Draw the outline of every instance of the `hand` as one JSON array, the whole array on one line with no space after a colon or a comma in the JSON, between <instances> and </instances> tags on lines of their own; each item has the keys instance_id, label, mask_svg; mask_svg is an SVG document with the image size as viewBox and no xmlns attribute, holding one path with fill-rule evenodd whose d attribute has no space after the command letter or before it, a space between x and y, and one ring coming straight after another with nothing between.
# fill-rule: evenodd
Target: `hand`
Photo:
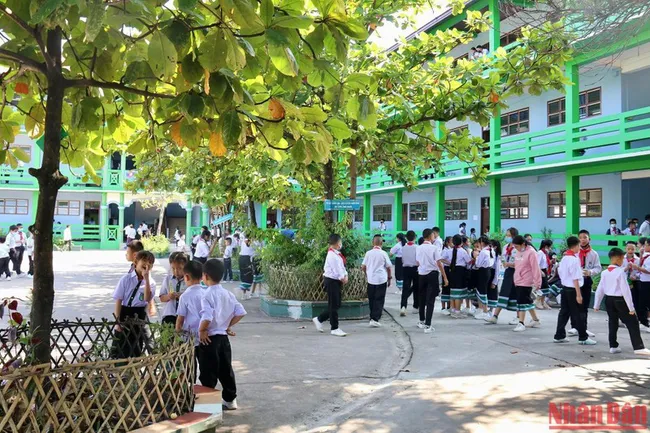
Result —
<instances>
[{"instance_id":1,"label":"hand","mask_svg":"<svg viewBox=\"0 0 650 433\"><path fill-rule=\"evenodd\" d=\"M232 328L228 328L226 331L227 335L232 336L236 336L236 333L235 332L230 329Z\"/></svg>"},{"instance_id":2,"label":"hand","mask_svg":"<svg viewBox=\"0 0 650 433\"><path fill-rule=\"evenodd\" d=\"M449 286L449 282L447 278L445 278L444 281L444 286Z\"/></svg>"},{"instance_id":3,"label":"hand","mask_svg":"<svg viewBox=\"0 0 650 433\"><path fill-rule=\"evenodd\" d=\"M204 345L208 345L211 341L208 335L208 333L207 329L202 331L200 329L199 334L199 339L200 343Z\"/></svg>"},{"instance_id":4,"label":"hand","mask_svg":"<svg viewBox=\"0 0 650 433\"><path fill-rule=\"evenodd\" d=\"M589 270L585 269L583 271L583 276L589 276L591 275Z\"/></svg>"},{"instance_id":5,"label":"hand","mask_svg":"<svg viewBox=\"0 0 650 433\"><path fill-rule=\"evenodd\" d=\"M341 278L341 282L344 284L347 284L348 282L348 276L346 276L342 279Z\"/></svg>"},{"instance_id":6,"label":"hand","mask_svg":"<svg viewBox=\"0 0 650 433\"><path fill-rule=\"evenodd\" d=\"M491 288L493 289L497 287L496 286L495 284L491 284Z\"/></svg>"},{"instance_id":7,"label":"hand","mask_svg":"<svg viewBox=\"0 0 650 433\"><path fill-rule=\"evenodd\" d=\"M594 308L595 313L596 312L599 312L599 308Z\"/></svg>"},{"instance_id":8,"label":"hand","mask_svg":"<svg viewBox=\"0 0 650 433\"><path fill-rule=\"evenodd\" d=\"M122 328L118 323L115 327L115 331L118 332L122 332L123 330Z\"/></svg>"},{"instance_id":9,"label":"hand","mask_svg":"<svg viewBox=\"0 0 650 433\"><path fill-rule=\"evenodd\" d=\"M577 299L576 300L578 304L582 304L583 303L583 299L582 296L577 296Z\"/></svg>"},{"instance_id":10,"label":"hand","mask_svg":"<svg viewBox=\"0 0 650 433\"><path fill-rule=\"evenodd\" d=\"M629 315L635 315L635 310L631 310L633 311L629 311Z\"/></svg>"}]
</instances>

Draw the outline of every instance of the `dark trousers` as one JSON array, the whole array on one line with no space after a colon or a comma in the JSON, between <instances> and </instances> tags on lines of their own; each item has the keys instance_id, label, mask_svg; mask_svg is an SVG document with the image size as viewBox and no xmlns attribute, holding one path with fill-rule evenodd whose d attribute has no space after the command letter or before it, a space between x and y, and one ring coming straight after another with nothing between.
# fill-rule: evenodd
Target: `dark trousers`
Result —
<instances>
[{"instance_id":1,"label":"dark trousers","mask_svg":"<svg viewBox=\"0 0 650 433\"><path fill-rule=\"evenodd\" d=\"M205 264L207 261L207 257L193 257L193 260L198 262L202 264Z\"/></svg>"},{"instance_id":2,"label":"dark trousers","mask_svg":"<svg viewBox=\"0 0 650 433\"><path fill-rule=\"evenodd\" d=\"M439 292L439 271L433 271L428 274L419 276L419 315L420 321L425 323L426 326L430 326L435 303L435 299Z\"/></svg>"},{"instance_id":3,"label":"dark trousers","mask_svg":"<svg viewBox=\"0 0 650 433\"><path fill-rule=\"evenodd\" d=\"M638 320L641 323L645 326L650 326L650 321L648 318L648 313L650 310L650 282L643 282L639 281L637 284L638 290L638 298L635 302L635 309Z\"/></svg>"},{"instance_id":4,"label":"dark trousers","mask_svg":"<svg viewBox=\"0 0 650 433\"><path fill-rule=\"evenodd\" d=\"M407 308L408 304L408 299L411 294L413 294L413 308L418 309L419 307L418 301L419 291L418 286L419 280L419 276L417 271L417 267L403 267L403 285L401 299L401 307Z\"/></svg>"},{"instance_id":5,"label":"dark trousers","mask_svg":"<svg viewBox=\"0 0 650 433\"><path fill-rule=\"evenodd\" d=\"M33 256L31 255L28 256L29 262L29 266L28 275L34 275L34 265Z\"/></svg>"},{"instance_id":6,"label":"dark trousers","mask_svg":"<svg viewBox=\"0 0 650 433\"><path fill-rule=\"evenodd\" d=\"M72 247L72 241L68 240L70 241L65 241L65 250L70 251L72 251L71 245Z\"/></svg>"},{"instance_id":7,"label":"dark trousers","mask_svg":"<svg viewBox=\"0 0 650 433\"><path fill-rule=\"evenodd\" d=\"M143 353L143 347L149 338L148 333L147 326L139 321L147 321L145 307L132 307L122 306L119 319L121 327L121 331L117 331L113 337L111 352L111 358L123 358L140 357ZM132 319L139 319L135 323Z\"/></svg>"},{"instance_id":8,"label":"dark trousers","mask_svg":"<svg viewBox=\"0 0 650 433\"><path fill-rule=\"evenodd\" d=\"M608 317L609 337L609 344L611 348L615 348L619 346L617 339L617 333L619 326L619 319L625 324L629 333L632 344L634 350L639 350L645 347L640 334L639 321L634 315L630 315L628 307L623 297L605 296L605 300Z\"/></svg>"},{"instance_id":9,"label":"dark trousers","mask_svg":"<svg viewBox=\"0 0 650 433\"><path fill-rule=\"evenodd\" d=\"M370 315L370 319L375 321L379 321L382 314L385 301L387 287L387 283L375 285L368 283L367 287L369 304Z\"/></svg>"},{"instance_id":10,"label":"dark trousers","mask_svg":"<svg viewBox=\"0 0 650 433\"><path fill-rule=\"evenodd\" d=\"M341 281L332 279L325 277L324 280L324 284L328 297L328 309L318 316L318 320L323 323L330 320L331 330L335 330L339 328L338 311L341 305L341 288L342 284Z\"/></svg>"},{"instance_id":11,"label":"dark trousers","mask_svg":"<svg viewBox=\"0 0 650 433\"><path fill-rule=\"evenodd\" d=\"M584 323L585 329L588 329L587 319L590 301L591 299L593 282L591 277L584 277L584 283L580 289L582 295L583 301L581 306L582 312L582 316ZM573 318L571 318L571 327L577 329L576 325Z\"/></svg>"},{"instance_id":12,"label":"dark trousers","mask_svg":"<svg viewBox=\"0 0 650 433\"><path fill-rule=\"evenodd\" d=\"M224 258L224 265L225 269L224 276L223 280L229 281L233 280L232 267L232 259L230 258Z\"/></svg>"},{"instance_id":13,"label":"dark trousers","mask_svg":"<svg viewBox=\"0 0 650 433\"><path fill-rule=\"evenodd\" d=\"M25 248L24 246L17 246L15 249L15 255L14 270L15 270L17 274L21 274L21 266L23 261Z\"/></svg>"},{"instance_id":14,"label":"dark trousers","mask_svg":"<svg viewBox=\"0 0 650 433\"><path fill-rule=\"evenodd\" d=\"M575 325L575 328L578 332L580 341L585 341L588 337L586 331L586 321L584 318L584 311L583 306L577 303L577 294L575 288L564 286L562 291L561 300L561 306L558 318L557 327L554 339L562 339L566 338L566 330L565 328L570 318ZM584 297L583 299L583 305L585 302Z\"/></svg>"},{"instance_id":15,"label":"dark trousers","mask_svg":"<svg viewBox=\"0 0 650 433\"><path fill-rule=\"evenodd\" d=\"M0 258L0 276L4 274L7 277L11 277L11 273L9 269L9 267L10 257L3 257L5 258Z\"/></svg>"},{"instance_id":16,"label":"dark trousers","mask_svg":"<svg viewBox=\"0 0 650 433\"><path fill-rule=\"evenodd\" d=\"M200 371L199 379L202 385L211 388L215 388L220 381L222 388L222 398L227 402L232 402L236 397L236 385L234 372L232 366L232 352L230 343L227 335L209 335L210 343L205 345L201 344L198 348L199 369Z\"/></svg>"},{"instance_id":17,"label":"dark trousers","mask_svg":"<svg viewBox=\"0 0 650 433\"><path fill-rule=\"evenodd\" d=\"M177 316L173 315L167 315L169 316L164 316L162 319L162 324L170 324L175 326Z\"/></svg>"}]
</instances>

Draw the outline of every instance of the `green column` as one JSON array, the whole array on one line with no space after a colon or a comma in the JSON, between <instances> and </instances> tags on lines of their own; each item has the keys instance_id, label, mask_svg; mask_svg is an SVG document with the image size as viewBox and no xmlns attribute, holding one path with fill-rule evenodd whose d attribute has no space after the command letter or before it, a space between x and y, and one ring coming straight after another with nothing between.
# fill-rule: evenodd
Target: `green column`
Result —
<instances>
[{"instance_id":1,"label":"green column","mask_svg":"<svg viewBox=\"0 0 650 433\"><path fill-rule=\"evenodd\" d=\"M566 159L571 159L575 156L576 152L574 148L574 143L579 140L573 138L573 134L579 131L576 124L580 122L580 107L579 96L580 92L579 87L579 66L568 62L565 67L565 72L567 79L571 81L566 87L566 142L569 147L566 155Z\"/></svg>"},{"instance_id":2,"label":"green column","mask_svg":"<svg viewBox=\"0 0 650 433\"><path fill-rule=\"evenodd\" d=\"M262 228L267 228L266 221L267 223L268 210L268 206L264 203L262 203L261 206L260 211L260 215L258 221L258 226Z\"/></svg>"},{"instance_id":3,"label":"green column","mask_svg":"<svg viewBox=\"0 0 650 433\"><path fill-rule=\"evenodd\" d=\"M501 223L501 178L492 178L489 180L490 196L490 200L489 217L490 223L489 232L496 232L502 230Z\"/></svg>"},{"instance_id":4,"label":"green column","mask_svg":"<svg viewBox=\"0 0 650 433\"><path fill-rule=\"evenodd\" d=\"M107 201L107 194L102 192L101 197L99 217L100 237L100 249L108 249L106 244L108 240L107 235L108 217L109 211Z\"/></svg>"},{"instance_id":5,"label":"green column","mask_svg":"<svg viewBox=\"0 0 650 433\"><path fill-rule=\"evenodd\" d=\"M209 222L210 216L209 209L206 205L201 205L201 226L208 226L209 228Z\"/></svg>"},{"instance_id":6,"label":"green column","mask_svg":"<svg viewBox=\"0 0 650 433\"><path fill-rule=\"evenodd\" d=\"M580 229L580 191L580 177L567 170L566 175L566 234L577 234Z\"/></svg>"},{"instance_id":7,"label":"green column","mask_svg":"<svg viewBox=\"0 0 650 433\"><path fill-rule=\"evenodd\" d=\"M445 186L441 184L436 187L435 202L435 225L440 228L440 234L444 239L445 223Z\"/></svg>"},{"instance_id":8,"label":"green column","mask_svg":"<svg viewBox=\"0 0 650 433\"><path fill-rule=\"evenodd\" d=\"M104 163L102 167L102 185L104 189L106 189L110 187L109 165L110 161L110 157L106 157L104 161Z\"/></svg>"},{"instance_id":9,"label":"green column","mask_svg":"<svg viewBox=\"0 0 650 433\"><path fill-rule=\"evenodd\" d=\"M337 213L337 220L338 222L342 222L345 218L345 214L346 212L342 210L339 210Z\"/></svg>"},{"instance_id":10,"label":"green column","mask_svg":"<svg viewBox=\"0 0 650 433\"><path fill-rule=\"evenodd\" d=\"M371 194L368 193L364 194L363 211L363 230L366 232L370 232L371 228L371 220L372 216L371 203Z\"/></svg>"},{"instance_id":11,"label":"green column","mask_svg":"<svg viewBox=\"0 0 650 433\"><path fill-rule=\"evenodd\" d=\"M186 235L186 242L187 244L191 243L191 238L193 237L194 233L192 233L192 216L193 204L189 198L188 197L186 204L185 211L186 209L186 225L185 229Z\"/></svg>"},{"instance_id":12,"label":"green column","mask_svg":"<svg viewBox=\"0 0 650 433\"><path fill-rule=\"evenodd\" d=\"M403 204L403 190L398 190L400 191L395 191L394 196L394 200L393 209L394 207L393 215L394 221L393 226L393 230L398 231L402 230L403 208L402 210Z\"/></svg>"},{"instance_id":13,"label":"green column","mask_svg":"<svg viewBox=\"0 0 650 433\"><path fill-rule=\"evenodd\" d=\"M494 52L500 47L501 25L501 21L499 4L499 0L488 0L488 7L491 14L492 24L489 33L489 48L490 52Z\"/></svg>"},{"instance_id":14,"label":"green column","mask_svg":"<svg viewBox=\"0 0 650 433\"><path fill-rule=\"evenodd\" d=\"M124 212L124 194L120 192L120 202L118 208L118 220L119 230L121 231L123 230L125 225Z\"/></svg>"}]
</instances>

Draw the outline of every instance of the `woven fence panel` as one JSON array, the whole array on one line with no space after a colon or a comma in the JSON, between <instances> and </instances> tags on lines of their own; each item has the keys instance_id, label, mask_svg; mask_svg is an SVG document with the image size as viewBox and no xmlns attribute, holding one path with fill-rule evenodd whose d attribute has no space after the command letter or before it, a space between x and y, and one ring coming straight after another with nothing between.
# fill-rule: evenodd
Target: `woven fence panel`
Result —
<instances>
[{"instance_id":1,"label":"woven fence panel","mask_svg":"<svg viewBox=\"0 0 650 433\"><path fill-rule=\"evenodd\" d=\"M287 300L312 301L327 301L327 295L324 289L323 282L322 271L318 270L304 270L286 266L267 266L265 276L268 288L268 293L272 298ZM359 300L367 299L367 288L365 276L361 270L357 268L353 268L348 271L349 277L348 283L342 286L342 301Z\"/></svg>"}]
</instances>

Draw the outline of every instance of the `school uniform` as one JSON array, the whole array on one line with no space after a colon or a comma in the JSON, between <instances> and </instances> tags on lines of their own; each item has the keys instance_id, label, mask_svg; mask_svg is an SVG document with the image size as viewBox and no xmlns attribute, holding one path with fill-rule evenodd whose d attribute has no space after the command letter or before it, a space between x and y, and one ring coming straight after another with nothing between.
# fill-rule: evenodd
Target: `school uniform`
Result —
<instances>
[{"instance_id":1,"label":"school uniform","mask_svg":"<svg viewBox=\"0 0 650 433\"><path fill-rule=\"evenodd\" d=\"M222 388L222 397L225 402L232 402L236 397L236 384L234 372L232 365L232 351L227 332L230 322L234 317L243 316L247 314L244 308L237 300L234 294L218 284L207 288L203 292L201 300L201 321L209 321L207 332L211 343L199 346L199 366L200 374L199 378L203 386L215 388L220 381Z\"/></svg>"},{"instance_id":2,"label":"school uniform","mask_svg":"<svg viewBox=\"0 0 650 433\"><path fill-rule=\"evenodd\" d=\"M639 307L639 288L640 272L634 269L629 265L633 264L639 266L640 264L640 258L636 254L631 258L626 255L624 260L623 267L631 290L633 302L635 306Z\"/></svg>"},{"instance_id":3,"label":"school uniform","mask_svg":"<svg viewBox=\"0 0 650 433\"><path fill-rule=\"evenodd\" d=\"M514 275L515 269L512 267L506 267L504 273L503 279L498 300L498 308L505 309L511 311L517 311L517 296L514 281ZM517 252L512 244L509 244L506 248L503 257L504 263L514 263Z\"/></svg>"},{"instance_id":4,"label":"school uniform","mask_svg":"<svg viewBox=\"0 0 650 433\"><path fill-rule=\"evenodd\" d=\"M472 301L479 301L476 293L477 287L478 270L476 266L476 260L478 256L478 253L475 254L473 250L468 250L464 248L468 253L471 259L471 260L467 267L466 280L467 290L466 290L463 298Z\"/></svg>"},{"instance_id":5,"label":"school uniform","mask_svg":"<svg viewBox=\"0 0 650 433\"><path fill-rule=\"evenodd\" d=\"M408 243L401 248L402 258L403 284L400 308L406 308L408 303L408 299L411 294L413 294L413 309L419 309L418 296L419 298L419 279L416 260L416 255L417 245L413 242L406 242Z\"/></svg>"},{"instance_id":6,"label":"school uniform","mask_svg":"<svg viewBox=\"0 0 650 433\"><path fill-rule=\"evenodd\" d=\"M608 314L609 340L610 348L617 348L619 345L617 341L617 333L619 325L619 320L624 323L629 333L634 350L640 350L645 348L640 332L639 321L634 315L630 315L629 312L635 310L630 288L627 279L626 271L624 267L611 265L601 273L601 279L595 294L595 301L594 305L599 306L603 298L605 299L607 314ZM636 311L637 317L640 313Z\"/></svg>"},{"instance_id":7,"label":"school uniform","mask_svg":"<svg viewBox=\"0 0 650 433\"><path fill-rule=\"evenodd\" d=\"M191 251L193 255L195 254L196 250L196 248L201 238L201 236L199 233L192 238L191 247Z\"/></svg>"},{"instance_id":8,"label":"school uniform","mask_svg":"<svg viewBox=\"0 0 650 433\"><path fill-rule=\"evenodd\" d=\"M200 239L197 245L196 250L192 259L201 263L205 264L210 254L210 248L208 244L204 239Z\"/></svg>"},{"instance_id":9,"label":"school uniform","mask_svg":"<svg viewBox=\"0 0 650 433\"><path fill-rule=\"evenodd\" d=\"M442 287L440 298L442 303L449 303L451 299L451 276L450 261L451 263L453 248L444 247L441 252L441 256L444 264L444 268L445 272L449 279L450 284ZM465 285L465 281L461 284Z\"/></svg>"},{"instance_id":10,"label":"school uniform","mask_svg":"<svg viewBox=\"0 0 650 433\"><path fill-rule=\"evenodd\" d=\"M402 291L403 287L403 272L402 251L403 245L401 241L396 244L391 249L389 253L395 256L395 274L396 286L399 291Z\"/></svg>"},{"instance_id":11,"label":"school uniform","mask_svg":"<svg viewBox=\"0 0 650 433\"><path fill-rule=\"evenodd\" d=\"M436 237L432 243L436 247L441 251L442 251L443 247L443 240L441 237Z\"/></svg>"},{"instance_id":12,"label":"school uniform","mask_svg":"<svg viewBox=\"0 0 650 433\"><path fill-rule=\"evenodd\" d=\"M645 326L650 326L648 316L648 311L650 311L650 274L640 272L639 275L638 305L636 309L636 313L641 323ZM639 262L639 266L645 270L650 271L650 253L644 253Z\"/></svg>"},{"instance_id":13,"label":"school uniform","mask_svg":"<svg viewBox=\"0 0 650 433\"><path fill-rule=\"evenodd\" d=\"M501 261L500 257L495 255L493 267L490 270L490 282L488 286L487 292L488 304L488 308L492 309L497 307L498 305L499 292L498 285L499 274L501 270Z\"/></svg>"},{"instance_id":14,"label":"school uniform","mask_svg":"<svg viewBox=\"0 0 650 433\"><path fill-rule=\"evenodd\" d=\"M584 310L581 305L577 303L577 293L573 282L577 279L581 288L585 282L579 257L571 251L568 251L561 260L558 268L558 272L562 286L561 307L559 312L556 332L554 339L559 340L566 338L566 332L565 327L570 318L576 324L576 328L578 332L579 340L583 341L587 340L588 336L586 332L586 321L584 318ZM583 305L585 301L583 297Z\"/></svg>"},{"instance_id":15,"label":"school uniform","mask_svg":"<svg viewBox=\"0 0 650 433\"><path fill-rule=\"evenodd\" d=\"M121 308L118 320L121 324L122 332L117 333L114 338L112 351L115 358L119 358L138 357L142 355L143 344L145 343L147 332L142 322L147 322L146 308L149 302L144 298L145 287L145 283L144 279L140 280L136 272L129 272L120 279L113 294L113 300L121 300ZM149 281L152 299L155 295L156 283L150 276ZM129 322L129 320L138 319L134 322Z\"/></svg>"},{"instance_id":16,"label":"school uniform","mask_svg":"<svg viewBox=\"0 0 650 433\"><path fill-rule=\"evenodd\" d=\"M491 282L491 275L490 270L494 265L494 254L492 251L491 247L487 246L481 250L475 261L476 273L476 295L480 303L484 305L488 305L488 298L487 296L488 286Z\"/></svg>"},{"instance_id":17,"label":"school uniform","mask_svg":"<svg viewBox=\"0 0 650 433\"><path fill-rule=\"evenodd\" d=\"M549 295L550 291L550 287L548 282L548 278L551 270L551 261L549 256L547 252L543 250L539 250L537 253L537 259L542 276L542 280L540 289L544 296Z\"/></svg>"},{"instance_id":18,"label":"school uniform","mask_svg":"<svg viewBox=\"0 0 650 433\"><path fill-rule=\"evenodd\" d=\"M593 281L592 277L601 273L602 269L599 254L589 246L585 249L581 248L578 257L579 257L582 269L589 271L589 275L584 277L584 282L581 286L581 291L583 302L581 306L583 310L583 316L585 323L585 328L588 329L588 323L587 325L589 306L591 301ZM571 324L572 328L577 329L572 319Z\"/></svg>"},{"instance_id":19,"label":"school uniform","mask_svg":"<svg viewBox=\"0 0 650 433\"><path fill-rule=\"evenodd\" d=\"M15 247L14 264L14 272L15 270L18 276L22 273L21 269L22 261L23 263L24 253L26 248L25 244L27 239L25 233L20 230L14 233Z\"/></svg>"},{"instance_id":20,"label":"school uniform","mask_svg":"<svg viewBox=\"0 0 650 433\"><path fill-rule=\"evenodd\" d=\"M447 288L443 287L443 295L447 289L451 300L462 300L466 298L467 286L467 281L466 277L467 271L467 267L471 264L472 259L462 247L454 247L443 250L443 259L449 262L448 268L449 268L448 278L449 284Z\"/></svg>"},{"instance_id":21,"label":"school uniform","mask_svg":"<svg viewBox=\"0 0 650 433\"><path fill-rule=\"evenodd\" d=\"M0 277L4 274L7 278L11 278L11 273L9 269L10 257L10 251L9 246L7 242L3 243L0 243Z\"/></svg>"},{"instance_id":22,"label":"school uniform","mask_svg":"<svg viewBox=\"0 0 650 433\"><path fill-rule=\"evenodd\" d=\"M200 344L199 335L199 329L201 318L201 308L202 310L201 301L205 287L199 284L189 286L185 289L178 301L177 310L177 315L184 318L182 329L184 333L184 337L194 339L195 375L198 370L197 365L199 357ZM192 379L192 383L196 383L196 376Z\"/></svg>"},{"instance_id":23,"label":"school uniform","mask_svg":"<svg viewBox=\"0 0 650 433\"><path fill-rule=\"evenodd\" d=\"M241 251L239 257L240 281L240 289L246 292L246 291L250 290L254 281L254 274L253 263L252 259L254 255L254 250L252 246L249 246L244 242L241 247Z\"/></svg>"},{"instance_id":24,"label":"school uniform","mask_svg":"<svg viewBox=\"0 0 650 433\"><path fill-rule=\"evenodd\" d=\"M420 322L424 322L425 326L431 326L431 321L435 303L435 299L439 294L439 274L438 261L441 260L441 250L429 241L424 241L422 245L418 246L416 250L416 260L418 264L419 286L419 314Z\"/></svg>"},{"instance_id":25,"label":"school uniform","mask_svg":"<svg viewBox=\"0 0 650 433\"><path fill-rule=\"evenodd\" d=\"M365 254L362 265L366 267L367 287L370 315L370 319L378 322L381 317L385 301L388 279L388 274L387 269L392 266L388 254L379 247L376 246Z\"/></svg>"},{"instance_id":26,"label":"school uniform","mask_svg":"<svg viewBox=\"0 0 650 433\"><path fill-rule=\"evenodd\" d=\"M532 293L533 287L541 288L542 280L542 273L540 268L537 254L532 246L527 246L523 252L519 252L516 256L515 267L514 282L517 294L517 312L528 311L535 309Z\"/></svg>"},{"instance_id":27,"label":"school uniform","mask_svg":"<svg viewBox=\"0 0 650 433\"><path fill-rule=\"evenodd\" d=\"M224 250L224 256L223 254L225 271L224 274L224 281L233 281L232 266L232 259L233 249L232 245L227 245Z\"/></svg>"},{"instance_id":28,"label":"school uniform","mask_svg":"<svg viewBox=\"0 0 650 433\"><path fill-rule=\"evenodd\" d=\"M29 262L29 266L28 275L34 275L34 262L33 258L34 248L34 237L29 235L26 241L26 250L25 250L27 254Z\"/></svg>"},{"instance_id":29,"label":"school uniform","mask_svg":"<svg viewBox=\"0 0 650 433\"><path fill-rule=\"evenodd\" d=\"M341 297L342 279L349 276L345 267L346 261L345 257L337 250L329 247L324 266L324 286L328 296L328 309L321 313L317 318L320 323L324 323L329 319L332 331L336 330L339 326L338 315L338 310L341 305Z\"/></svg>"},{"instance_id":30,"label":"school uniform","mask_svg":"<svg viewBox=\"0 0 650 433\"><path fill-rule=\"evenodd\" d=\"M170 295L173 293L182 293L185 289L185 283L183 278L178 278L174 275L167 275L163 280L160 290L159 296L166 295ZM176 323L177 309L179 303L178 299L165 302L162 315L162 324L170 324L174 325Z\"/></svg>"}]
</instances>

